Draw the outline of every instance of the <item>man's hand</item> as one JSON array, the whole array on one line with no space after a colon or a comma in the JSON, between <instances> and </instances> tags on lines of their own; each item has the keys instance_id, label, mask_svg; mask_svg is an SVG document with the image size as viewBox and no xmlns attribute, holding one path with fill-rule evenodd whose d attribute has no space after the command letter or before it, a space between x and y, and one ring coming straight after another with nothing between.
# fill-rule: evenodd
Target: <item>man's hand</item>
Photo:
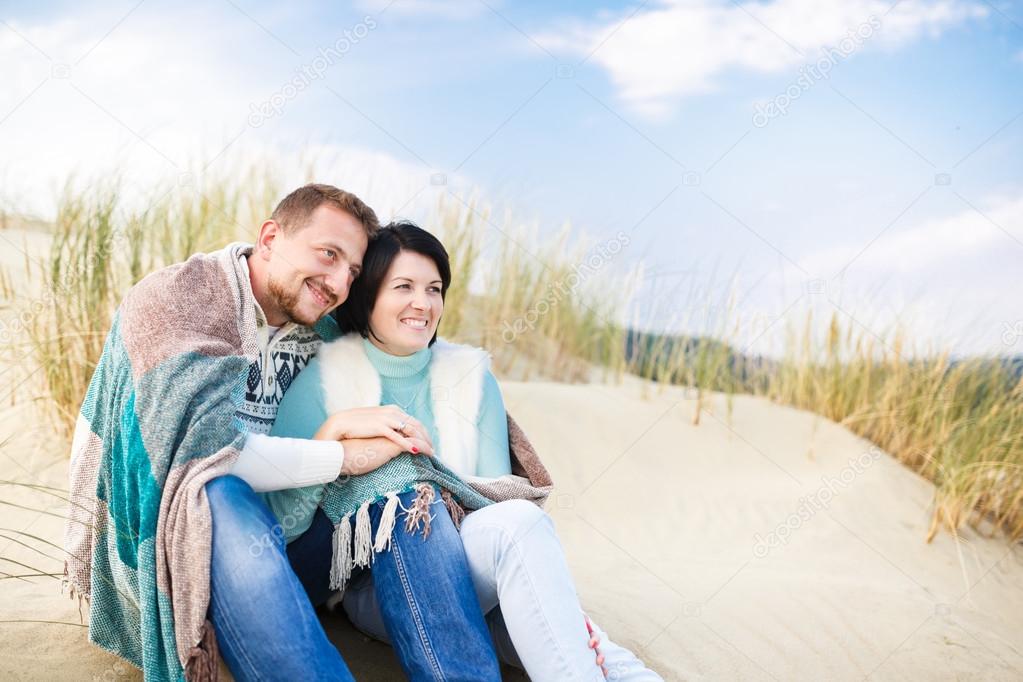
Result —
<instances>
[{"instance_id":1,"label":"man's hand","mask_svg":"<svg viewBox=\"0 0 1023 682\"><path fill-rule=\"evenodd\" d=\"M376 469L405 451L414 452L410 449L403 449L390 439L383 437L365 438L345 439L340 441L344 448L345 454L340 474L349 476L365 474ZM408 438L419 453L432 455L433 451L431 443L415 437Z\"/></svg>"},{"instance_id":2,"label":"man's hand","mask_svg":"<svg viewBox=\"0 0 1023 682\"><path fill-rule=\"evenodd\" d=\"M421 451L420 443L424 441L432 446L428 432L422 423L393 405L375 407L357 408L337 412L329 416L324 422L313 438L319 440L333 440L342 441L354 439L386 438L402 449L398 452L407 451L417 454Z\"/></svg>"}]
</instances>

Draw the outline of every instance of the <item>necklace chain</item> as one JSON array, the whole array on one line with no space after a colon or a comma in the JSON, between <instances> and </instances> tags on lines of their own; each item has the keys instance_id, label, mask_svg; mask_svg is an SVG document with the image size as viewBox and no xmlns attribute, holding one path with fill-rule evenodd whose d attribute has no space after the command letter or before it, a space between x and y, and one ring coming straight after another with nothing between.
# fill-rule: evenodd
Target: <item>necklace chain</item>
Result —
<instances>
[{"instance_id":1,"label":"necklace chain","mask_svg":"<svg viewBox=\"0 0 1023 682\"><path fill-rule=\"evenodd\" d=\"M420 383L416 390L413 394L411 399L404 404L396 400L396 402L403 412L408 413L409 408L415 401L418 397L427 381L425 379L420 381Z\"/></svg>"}]
</instances>

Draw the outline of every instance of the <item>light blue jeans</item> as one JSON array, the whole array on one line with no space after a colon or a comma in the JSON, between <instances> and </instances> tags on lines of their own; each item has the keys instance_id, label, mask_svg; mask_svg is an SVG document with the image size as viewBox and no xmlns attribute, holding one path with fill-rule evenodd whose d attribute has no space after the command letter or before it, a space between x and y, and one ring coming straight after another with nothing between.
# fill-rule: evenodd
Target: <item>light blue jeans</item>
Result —
<instances>
[{"instance_id":1,"label":"light blue jeans","mask_svg":"<svg viewBox=\"0 0 1023 682\"><path fill-rule=\"evenodd\" d=\"M491 505L468 514L461 524L460 535L477 595L493 637L497 653L504 662L523 668L534 682L600 681L605 679L588 644L589 638L583 614L561 545L550 517L536 505L521 499ZM368 635L389 642L378 606L378 597L370 575L356 578L345 592L343 607L355 626ZM593 623L594 630L600 637L599 651L604 654L608 680L616 682L645 682L662 680L660 676L646 667L631 651L613 642L606 632Z\"/></svg>"},{"instance_id":2,"label":"light blue jeans","mask_svg":"<svg viewBox=\"0 0 1023 682\"><path fill-rule=\"evenodd\" d=\"M350 680L354 679L336 648L326 637L312 603L326 598L333 527L320 510L316 511L320 522L285 548L283 532L271 511L242 479L234 476L223 476L205 485L213 519L210 614L220 649L230 670L238 680ZM397 523L389 550L376 554L372 570L379 622L395 648L406 675L412 680L501 680L498 661L474 590L461 540L440 501L432 509L434 517L429 537L409 534ZM371 506L372 529L375 534L384 502ZM403 505L410 506L415 491L401 495Z\"/></svg>"}]
</instances>

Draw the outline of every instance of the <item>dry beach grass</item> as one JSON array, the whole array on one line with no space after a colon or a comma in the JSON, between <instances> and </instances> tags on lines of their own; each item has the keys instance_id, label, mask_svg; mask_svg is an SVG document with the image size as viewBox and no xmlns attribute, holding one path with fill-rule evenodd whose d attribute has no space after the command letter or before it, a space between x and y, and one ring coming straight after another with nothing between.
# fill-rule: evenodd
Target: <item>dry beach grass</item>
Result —
<instances>
[{"instance_id":1,"label":"dry beach grass","mask_svg":"<svg viewBox=\"0 0 1023 682\"><path fill-rule=\"evenodd\" d=\"M635 337L618 321L629 300L630 282L601 287L600 266L583 282L578 267L600 250L580 244L569 230L541 242L529 228L494 216L480 203L447 201L420 222L441 236L453 257L455 280L445 312L444 334L489 348L505 384L506 399L550 466L559 490L550 503L585 605L612 636L637 649L665 678L922 678L1012 679L1023 669L1022 554L1016 542L1023 533L1023 379L1007 363L918 352L897 331L881 338L840 316L824 321L825 334L814 334L814 319L790 328L783 358L752 358L736 351L739 330L727 314L718 321L716 338ZM251 235L280 192L272 178L252 172L242 193L239 183L215 182L193 192L156 190L140 210L124 205L116 185L64 193L53 224L5 219L0 234L9 244L0 266L3 369L11 393L3 399L0 558L0 674L5 679L130 679L135 673L86 643L76 604L58 595L69 432L116 305L126 288L155 268ZM365 679L384 678L395 670L386 648L368 644L339 622L327 621L345 655L362 661ZM487 232L496 229L522 247L488 251Z\"/></svg>"}]
</instances>

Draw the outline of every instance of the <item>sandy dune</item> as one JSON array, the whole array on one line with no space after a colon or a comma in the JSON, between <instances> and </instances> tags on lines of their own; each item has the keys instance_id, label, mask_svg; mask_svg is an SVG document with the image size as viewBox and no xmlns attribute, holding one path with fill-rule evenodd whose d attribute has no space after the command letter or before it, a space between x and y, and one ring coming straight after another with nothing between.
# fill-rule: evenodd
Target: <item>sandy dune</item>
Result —
<instances>
[{"instance_id":1,"label":"sandy dune","mask_svg":"<svg viewBox=\"0 0 1023 682\"><path fill-rule=\"evenodd\" d=\"M559 488L548 505L565 544L585 607L612 636L631 647L667 679L1004 680L1023 678L1023 549L967 531L958 542L946 533L926 545L932 486L836 424L756 398L736 397L730 418L723 397L692 426L694 402L681 388L643 397L638 382L616 387L510 382L504 385L507 403L545 458ZM87 643L76 604L59 595L56 578L0 579L0 679L139 679L137 671ZM65 487L65 454L46 447L44 430L31 427L30 407L9 408L2 424L4 478ZM362 639L338 616L324 619L359 679L394 679L399 672L387 647ZM4 505L2 525L60 543L61 521L56 517ZM56 573L61 564L0 536L0 555ZM0 498L62 514L61 500L3 485ZM15 574L35 571L4 561L0 570ZM56 557L60 551L32 540L24 540ZM9 622L28 619L70 623Z\"/></svg>"}]
</instances>

